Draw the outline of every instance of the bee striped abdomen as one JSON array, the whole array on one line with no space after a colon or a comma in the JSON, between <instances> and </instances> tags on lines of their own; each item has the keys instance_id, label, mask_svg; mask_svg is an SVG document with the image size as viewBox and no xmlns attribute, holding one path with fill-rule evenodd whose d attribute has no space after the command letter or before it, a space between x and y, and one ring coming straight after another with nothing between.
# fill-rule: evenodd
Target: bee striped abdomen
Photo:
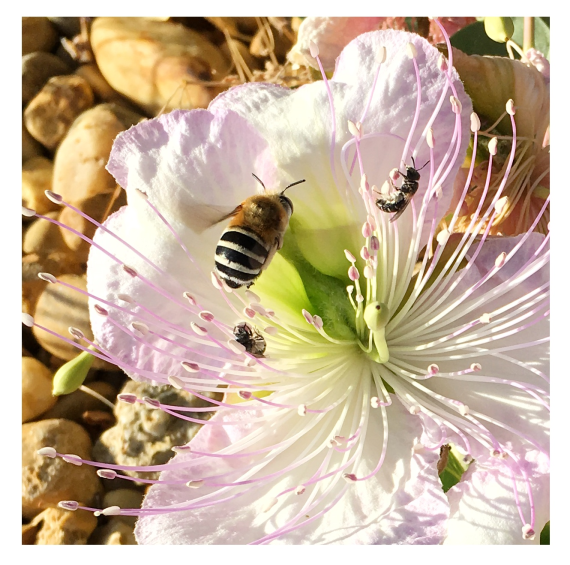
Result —
<instances>
[{"instance_id":1,"label":"bee striped abdomen","mask_svg":"<svg viewBox=\"0 0 570 565\"><path fill-rule=\"evenodd\" d=\"M267 258L270 250L256 234L249 230L238 227L229 227L222 235L216 248L215 261L216 270L221 279L223 279L230 288L237 288L250 284L259 276L261 269Z\"/></svg>"}]
</instances>

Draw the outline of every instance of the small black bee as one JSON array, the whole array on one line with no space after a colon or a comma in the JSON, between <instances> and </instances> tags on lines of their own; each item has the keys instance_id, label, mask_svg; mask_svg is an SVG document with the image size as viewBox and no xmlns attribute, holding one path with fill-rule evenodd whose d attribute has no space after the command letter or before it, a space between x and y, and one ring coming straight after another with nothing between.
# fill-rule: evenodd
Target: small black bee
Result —
<instances>
[{"instance_id":1,"label":"small black bee","mask_svg":"<svg viewBox=\"0 0 570 565\"><path fill-rule=\"evenodd\" d=\"M376 204L379 209L387 213L395 213L390 219L390 222L393 222L400 217L405 210L414 195L418 191L420 177L419 170L422 170L430 161L426 162L420 169L415 169L415 159L412 157L413 166L406 165L406 173L399 172L404 179L401 187L396 187L390 178L390 182L396 191L387 196L377 199Z\"/></svg>"},{"instance_id":2,"label":"small black bee","mask_svg":"<svg viewBox=\"0 0 570 565\"><path fill-rule=\"evenodd\" d=\"M264 353L266 349L266 341L260 333L245 322L240 322L234 327L233 332L235 340L246 348L246 351L255 357L260 358L264 357Z\"/></svg>"}]
</instances>

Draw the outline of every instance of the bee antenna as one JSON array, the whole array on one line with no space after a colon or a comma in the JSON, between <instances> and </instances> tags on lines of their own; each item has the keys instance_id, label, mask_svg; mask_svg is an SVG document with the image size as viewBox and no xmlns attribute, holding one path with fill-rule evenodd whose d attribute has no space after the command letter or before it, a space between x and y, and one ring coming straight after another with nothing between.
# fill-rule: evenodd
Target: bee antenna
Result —
<instances>
[{"instance_id":1,"label":"bee antenna","mask_svg":"<svg viewBox=\"0 0 570 565\"><path fill-rule=\"evenodd\" d=\"M291 184L286 187L285 188L280 194L282 194L289 188L294 186L305 182L307 180L303 179L298 181L297 181Z\"/></svg>"},{"instance_id":2,"label":"bee antenna","mask_svg":"<svg viewBox=\"0 0 570 565\"><path fill-rule=\"evenodd\" d=\"M421 171L430 161L428 160L423 166L418 169L419 168L416 168L415 160L413 156L411 156L411 161L412 159L413 166L416 171Z\"/></svg>"},{"instance_id":3,"label":"bee antenna","mask_svg":"<svg viewBox=\"0 0 570 565\"><path fill-rule=\"evenodd\" d=\"M253 172L252 175L262 186L265 192L267 190L264 184L259 177L257 177Z\"/></svg>"}]
</instances>

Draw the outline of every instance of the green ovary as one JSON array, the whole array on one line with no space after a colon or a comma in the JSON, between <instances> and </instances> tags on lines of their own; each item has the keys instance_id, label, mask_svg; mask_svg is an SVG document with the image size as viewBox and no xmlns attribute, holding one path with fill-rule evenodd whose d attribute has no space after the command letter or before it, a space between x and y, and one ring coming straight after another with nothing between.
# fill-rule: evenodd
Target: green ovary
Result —
<instances>
[{"instance_id":1,"label":"green ovary","mask_svg":"<svg viewBox=\"0 0 570 565\"><path fill-rule=\"evenodd\" d=\"M364 353L375 362L384 363L390 358L383 330L389 316L384 304L380 312L374 309L372 322L365 315L366 303L358 304L356 310L349 300L346 287L351 284L348 274L349 265L343 251L348 248L357 249L358 244L351 239L358 241L359 234L356 226L347 229L335 228L325 237L320 230L306 230L295 224L286 233L283 248L277 253L272 262L255 283L254 291L261 296L263 305L274 310L278 318L302 331L316 343L327 343L326 338L320 335L314 327L307 323L302 313L303 309L322 318L324 331L335 343L339 341L348 346L352 352ZM366 296L366 279L361 278L362 292ZM319 269L323 264L327 264L326 273ZM338 276L331 276L330 272L337 272ZM310 260L316 256L319 260Z\"/></svg>"}]
</instances>

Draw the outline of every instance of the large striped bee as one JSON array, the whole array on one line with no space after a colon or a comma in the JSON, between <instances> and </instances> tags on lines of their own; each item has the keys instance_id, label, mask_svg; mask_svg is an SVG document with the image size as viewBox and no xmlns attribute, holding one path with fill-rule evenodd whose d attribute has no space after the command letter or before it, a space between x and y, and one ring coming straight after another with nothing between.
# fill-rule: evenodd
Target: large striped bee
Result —
<instances>
[{"instance_id":1,"label":"large striped bee","mask_svg":"<svg viewBox=\"0 0 570 565\"><path fill-rule=\"evenodd\" d=\"M269 265L274 255L283 245L283 238L293 211L293 203L284 193L288 188L304 182L305 179L289 184L282 192L270 194L261 180L254 174L255 178L262 186L267 193L248 197L231 212L218 220L231 219L227 228L222 234L215 251L215 273L231 288L250 287L259 276Z\"/></svg>"}]
</instances>

